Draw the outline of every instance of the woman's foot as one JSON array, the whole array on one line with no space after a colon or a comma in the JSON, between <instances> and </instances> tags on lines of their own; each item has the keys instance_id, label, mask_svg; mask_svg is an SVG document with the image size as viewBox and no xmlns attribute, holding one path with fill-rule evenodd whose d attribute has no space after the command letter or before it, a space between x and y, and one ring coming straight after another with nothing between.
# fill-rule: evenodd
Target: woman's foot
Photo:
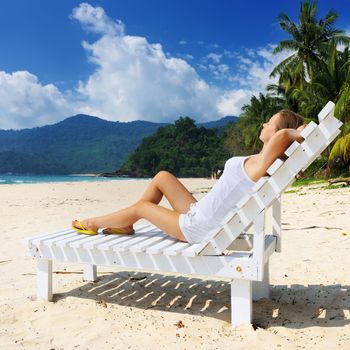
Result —
<instances>
[{"instance_id":1,"label":"woman's foot","mask_svg":"<svg viewBox=\"0 0 350 350\"><path fill-rule=\"evenodd\" d=\"M85 234L92 235L97 234L98 227L94 225L91 219L88 219L80 221L78 220L73 220L72 223L72 228L76 231L80 233Z\"/></svg>"}]
</instances>

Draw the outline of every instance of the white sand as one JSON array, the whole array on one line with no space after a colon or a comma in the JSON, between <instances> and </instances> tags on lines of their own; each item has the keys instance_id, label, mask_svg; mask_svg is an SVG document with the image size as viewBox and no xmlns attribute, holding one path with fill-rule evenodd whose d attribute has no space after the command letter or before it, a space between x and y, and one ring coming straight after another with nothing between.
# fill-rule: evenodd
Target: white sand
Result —
<instances>
[{"instance_id":1,"label":"white sand","mask_svg":"<svg viewBox=\"0 0 350 350\"><path fill-rule=\"evenodd\" d=\"M230 328L230 285L226 282L200 279L196 277L143 273L104 267L99 269L97 284L82 281L82 266L73 264L54 263L54 303L36 300L36 277L35 260L25 255L25 248L21 242L21 238L69 227L71 219L100 215L123 207L135 201L144 190L149 180L117 182L11 185L0 185L0 212L2 231L2 241L0 247L0 349L191 349L195 347L205 349L350 349L350 214L350 188L322 189L322 185L311 185L283 195L283 248L281 254L274 254L271 259L271 275L272 299L254 302L254 323L262 327L255 331L250 327ZM215 182L203 179L185 179L184 183L199 199L202 195L201 189L209 187ZM177 327L180 320L185 327Z\"/></svg>"}]
</instances>

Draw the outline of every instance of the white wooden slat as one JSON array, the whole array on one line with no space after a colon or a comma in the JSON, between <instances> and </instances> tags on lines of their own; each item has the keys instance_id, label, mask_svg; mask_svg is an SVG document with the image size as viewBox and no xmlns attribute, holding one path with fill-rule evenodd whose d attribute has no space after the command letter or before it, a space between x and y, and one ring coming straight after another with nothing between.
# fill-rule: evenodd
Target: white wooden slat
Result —
<instances>
[{"instance_id":1,"label":"white wooden slat","mask_svg":"<svg viewBox=\"0 0 350 350\"><path fill-rule=\"evenodd\" d=\"M170 246L163 249L163 254L166 255L172 255L172 256L180 254L183 250L190 246L190 244L189 243L181 242L177 241L176 244Z\"/></svg>"},{"instance_id":2,"label":"white wooden slat","mask_svg":"<svg viewBox=\"0 0 350 350\"><path fill-rule=\"evenodd\" d=\"M88 243L89 242L99 240L101 235L81 235L84 237L80 240L75 240L69 243L69 246L75 248L82 248L84 244Z\"/></svg>"},{"instance_id":3,"label":"white wooden slat","mask_svg":"<svg viewBox=\"0 0 350 350\"><path fill-rule=\"evenodd\" d=\"M279 193L274 187L271 180L272 178L270 177L266 183L258 190L255 196L259 196L259 200L263 202L265 205L265 207L268 207L273 200L278 194Z\"/></svg>"},{"instance_id":4,"label":"white wooden slat","mask_svg":"<svg viewBox=\"0 0 350 350\"><path fill-rule=\"evenodd\" d=\"M220 255L223 250L226 249L223 247L227 246L232 239L235 239L232 232L228 231L228 230L224 228L226 227L219 229L215 236L214 236L208 241L207 241L210 246L212 250L212 255ZM202 245L203 246L197 248L202 249L207 245Z\"/></svg>"},{"instance_id":5,"label":"white wooden slat","mask_svg":"<svg viewBox=\"0 0 350 350\"><path fill-rule=\"evenodd\" d=\"M266 208L265 202L261 199L259 193L253 193L252 195L254 199L257 203L260 209L262 210Z\"/></svg>"},{"instance_id":6,"label":"white wooden slat","mask_svg":"<svg viewBox=\"0 0 350 350\"><path fill-rule=\"evenodd\" d=\"M334 115L335 104L331 101L329 101L325 106L319 113L318 116L319 122L323 122L321 121L326 118L329 115Z\"/></svg>"},{"instance_id":7,"label":"white wooden slat","mask_svg":"<svg viewBox=\"0 0 350 350\"><path fill-rule=\"evenodd\" d=\"M244 226L240 226L240 230L233 224L233 220L231 220L231 222L224 225L224 226L221 231L220 230L216 236L217 237L212 238L211 240L212 246L215 251L217 255L220 255L232 241L236 240L239 235L240 235L244 228ZM236 217L235 221L239 220L238 214Z\"/></svg>"},{"instance_id":8,"label":"white wooden slat","mask_svg":"<svg viewBox=\"0 0 350 350\"><path fill-rule=\"evenodd\" d=\"M294 141L286 150L284 153L287 157L290 157L296 150L300 145L300 143L296 141Z\"/></svg>"},{"instance_id":9,"label":"white wooden slat","mask_svg":"<svg viewBox=\"0 0 350 350\"><path fill-rule=\"evenodd\" d=\"M197 255L196 251L197 253L197 249L199 245L200 244L193 244L191 245L182 251L181 250L181 255L185 256L186 257L195 257Z\"/></svg>"},{"instance_id":10,"label":"white wooden slat","mask_svg":"<svg viewBox=\"0 0 350 350\"><path fill-rule=\"evenodd\" d=\"M242 221L243 225L245 226L249 225L250 221L250 219L246 216L246 212L242 209L244 209L244 205L242 208L237 211L237 215L239 216L241 221Z\"/></svg>"},{"instance_id":11,"label":"white wooden slat","mask_svg":"<svg viewBox=\"0 0 350 350\"><path fill-rule=\"evenodd\" d=\"M134 239L127 240L121 243L119 243L111 247L113 248L110 248L114 251L122 252L123 251L129 251L130 248L134 245L147 240L151 237L149 236L139 235L133 238Z\"/></svg>"},{"instance_id":12,"label":"white wooden slat","mask_svg":"<svg viewBox=\"0 0 350 350\"><path fill-rule=\"evenodd\" d=\"M221 255L222 253L223 252L219 252L219 247L218 249L217 244L213 244L213 240L209 240L206 245L201 246L201 248L197 254L200 255ZM221 240L222 235L219 234L215 239L217 240Z\"/></svg>"},{"instance_id":13,"label":"white wooden slat","mask_svg":"<svg viewBox=\"0 0 350 350\"><path fill-rule=\"evenodd\" d=\"M221 252L222 246L222 234L220 234L214 239L210 239L204 247L203 245L203 247L198 254L201 255L215 255L213 256L221 255L220 250Z\"/></svg>"},{"instance_id":14,"label":"white wooden slat","mask_svg":"<svg viewBox=\"0 0 350 350\"><path fill-rule=\"evenodd\" d=\"M281 159L277 158L267 170L267 172L269 175L273 175L283 164L284 163Z\"/></svg>"},{"instance_id":15,"label":"white wooden slat","mask_svg":"<svg viewBox=\"0 0 350 350\"><path fill-rule=\"evenodd\" d=\"M311 121L301 132L301 136L305 139L317 128L317 124L315 122Z\"/></svg>"},{"instance_id":16,"label":"white wooden slat","mask_svg":"<svg viewBox=\"0 0 350 350\"><path fill-rule=\"evenodd\" d=\"M295 180L295 176L291 176L288 178L275 178L271 179L271 184L277 189L279 189L278 193L283 193ZM274 202L272 201L276 198L273 198L271 202L269 203L268 207ZM279 181L281 182L278 182Z\"/></svg>"},{"instance_id":17,"label":"white wooden slat","mask_svg":"<svg viewBox=\"0 0 350 350\"><path fill-rule=\"evenodd\" d=\"M166 239L167 239L167 237L164 233L162 234L156 235L149 238L146 241L140 242L133 246L128 249L132 252L140 253L138 252L144 252L149 246L153 246L153 245Z\"/></svg>"},{"instance_id":18,"label":"white wooden slat","mask_svg":"<svg viewBox=\"0 0 350 350\"><path fill-rule=\"evenodd\" d=\"M274 188L278 188L279 190L274 192L277 192L276 195L284 191L290 183L294 178L296 174L292 169L288 167L288 164L285 164L285 166L278 169L278 170L274 175L274 176L269 179L269 182L274 185L273 186ZM268 203L270 204L269 205L273 202L272 201Z\"/></svg>"},{"instance_id":19,"label":"white wooden slat","mask_svg":"<svg viewBox=\"0 0 350 350\"><path fill-rule=\"evenodd\" d=\"M291 170L293 172L296 174L300 172L300 171L307 163L309 159L309 155L308 154L303 147L299 146L293 153L285 162L286 164Z\"/></svg>"},{"instance_id":20,"label":"white wooden slat","mask_svg":"<svg viewBox=\"0 0 350 350\"><path fill-rule=\"evenodd\" d=\"M88 242L82 242L82 247L88 249L93 249L99 244L102 242L105 243L113 241L116 239L116 235L110 234L111 235L99 234L96 239L97 240L86 241Z\"/></svg>"},{"instance_id":21,"label":"white wooden slat","mask_svg":"<svg viewBox=\"0 0 350 350\"><path fill-rule=\"evenodd\" d=\"M239 210L238 215L242 216L241 215L241 213L243 213L246 220L245 224L247 225L249 223L253 220L255 216L265 208L264 205L262 208L261 205L262 201L258 200L258 202L252 195L250 198L243 207Z\"/></svg>"},{"instance_id":22,"label":"white wooden slat","mask_svg":"<svg viewBox=\"0 0 350 350\"><path fill-rule=\"evenodd\" d=\"M265 177L261 177L256 183L253 188L253 192L257 192L263 185L264 184L268 181L269 177L270 176L263 176Z\"/></svg>"},{"instance_id":23,"label":"white wooden slat","mask_svg":"<svg viewBox=\"0 0 350 350\"><path fill-rule=\"evenodd\" d=\"M93 241L85 243L84 246L85 247L89 249L98 249L98 246L101 244L105 244L114 242L122 237L124 237L127 235L115 235L111 234L109 235L101 234L101 240Z\"/></svg>"},{"instance_id":24,"label":"white wooden slat","mask_svg":"<svg viewBox=\"0 0 350 350\"><path fill-rule=\"evenodd\" d=\"M316 154L318 156L321 152L323 148L324 150L328 143L328 141L324 136L320 130L316 131L318 132L315 132L306 139L301 145L302 148L308 153L310 157L312 157Z\"/></svg>"},{"instance_id":25,"label":"white wooden slat","mask_svg":"<svg viewBox=\"0 0 350 350\"><path fill-rule=\"evenodd\" d=\"M211 247L212 245L211 240L220 239L222 236L224 240L225 238L225 231L222 235L221 233L222 229L218 229L210 236L204 241L196 245L196 247L194 248L196 255L202 255L204 250L208 248L206 247Z\"/></svg>"},{"instance_id":26,"label":"white wooden slat","mask_svg":"<svg viewBox=\"0 0 350 350\"><path fill-rule=\"evenodd\" d=\"M72 233L73 231L72 229L68 229L60 232L58 232L50 236L48 233L48 235L44 235L40 237L41 236L34 238L31 242L31 244L35 245L39 245L43 243L46 239L47 240L57 237L63 237L67 235Z\"/></svg>"},{"instance_id":27,"label":"white wooden slat","mask_svg":"<svg viewBox=\"0 0 350 350\"><path fill-rule=\"evenodd\" d=\"M146 249L146 253L155 254L160 254L163 250L164 248L168 247L177 243L177 240L171 237L168 237L167 239L160 242Z\"/></svg>"},{"instance_id":28,"label":"white wooden slat","mask_svg":"<svg viewBox=\"0 0 350 350\"><path fill-rule=\"evenodd\" d=\"M319 126L319 127L324 136L329 140L332 140L332 135L338 131L342 124L338 119L334 118L326 118Z\"/></svg>"},{"instance_id":29,"label":"white wooden slat","mask_svg":"<svg viewBox=\"0 0 350 350\"><path fill-rule=\"evenodd\" d=\"M244 230L246 226L242 221L239 215L235 215L232 219L225 224L223 228L228 236L229 239L233 240Z\"/></svg>"},{"instance_id":30,"label":"white wooden slat","mask_svg":"<svg viewBox=\"0 0 350 350\"><path fill-rule=\"evenodd\" d=\"M69 238L72 237L76 237L76 232L72 232L62 236L57 236L51 239L49 239L49 238L42 241L40 245L43 245L51 247L52 246L57 242L63 239Z\"/></svg>"},{"instance_id":31,"label":"white wooden slat","mask_svg":"<svg viewBox=\"0 0 350 350\"><path fill-rule=\"evenodd\" d=\"M66 246L75 241L79 240L83 240L87 238L87 236L83 234L75 233L75 235L73 236L67 237L61 240L57 241L55 241L53 245L60 247L62 247Z\"/></svg>"},{"instance_id":32,"label":"white wooden slat","mask_svg":"<svg viewBox=\"0 0 350 350\"><path fill-rule=\"evenodd\" d=\"M34 236L23 238L22 242L25 244L38 244L34 242L34 241L38 239L43 239L47 237L51 237L58 236L65 233L70 232L73 230L68 228L67 229L63 229L44 234L39 234Z\"/></svg>"},{"instance_id":33,"label":"white wooden slat","mask_svg":"<svg viewBox=\"0 0 350 350\"><path fill-rule=\"evenodd\" d=\"M128 240L131 238L128 236L116 236L114 240L107 242L103 242L99 243L96 245L96 249L101 250L103 251L108 250L113 246Z\"/></svg>"},{"instance_id":34,"label":"white wooden slat","mask_svg":"<svg viewBox=\"0 0 350 350\"><path fill-rule=\"evenodd\" d=\"M99 246L99 249L105 250L109 250L110 249L116 251L125 251L134 244L144 240L150 239L149 238L159 234L159 229L155 230L154 231L155 226L151 225L150 227L151 231L142 232L138 232L131 236L125 235L122 237L118 237L118 239L103 244Z\"/></svg>"},{"instance_id":35,"label":"white wooden slat","mask_svg":"<svg viewBox=\"0 0 350 350\"><path fill-rule=\"evenodd\" d=\"M250 194L246 194L245 196L240 199L237 203L237 209L239 209L243 207L250 198L251 195Z\"/></svg>"}]
</instances>

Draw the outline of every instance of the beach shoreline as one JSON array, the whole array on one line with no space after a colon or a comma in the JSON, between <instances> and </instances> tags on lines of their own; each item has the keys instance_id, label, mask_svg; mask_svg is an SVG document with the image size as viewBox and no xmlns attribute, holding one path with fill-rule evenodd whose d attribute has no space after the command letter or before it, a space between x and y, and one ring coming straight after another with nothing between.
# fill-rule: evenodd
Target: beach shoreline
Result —
<instances>
[{"instance_id":1,"label":"beach shoreline","mask_svg":"<svg viewBox=\"0 0 350 350\"><path fill-rule=\"evenodd\" d=\"M294 188L282 196L282 221L283 229L282 252L273 254L270 261L272 299L254 302L254 322L259 328L255 331L250 327L231 328L230 282L189 276L181 276L107 267L98 267L98 281L94 283L82 280L82 265L54 262L54 302L36 301L36 262L26 255L22 240L32 235L59 230L69 226L71 219L100 215L120 209L136 201L151 179L118 181L76 182L10 185L0 185L3 242L0 246L0 342L4 349L128 349L189 349L194 347L208 349L232 347L236 349L295 349L299 348L322 349L346 349L350 347L350 277L347 269L350 264L350 223L348 219L350 187L326 188L325 184L313 184ZM199 200L216 181L209 179L180 179ZM164 200L161 205L169 206ZM272 223L268 219L267 228Z\"/></svg>"}]
</instances>

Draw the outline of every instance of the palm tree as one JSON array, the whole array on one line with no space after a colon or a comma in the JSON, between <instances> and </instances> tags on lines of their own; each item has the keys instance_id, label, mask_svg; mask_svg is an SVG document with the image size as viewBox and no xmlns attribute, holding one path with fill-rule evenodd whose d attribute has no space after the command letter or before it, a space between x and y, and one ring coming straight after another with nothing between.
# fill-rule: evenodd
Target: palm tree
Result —
<instances>
[{"instance_id":1,"label":"palm tree","mask_svg":"<svg viewBox=\"0 0 350 350\"><path fill-rule=\"evenodd\" d=\"M304 89L295 88L290 94L293 99L299 101L299 111L302 115L313 117L312 119L316 119L317 112L330 100L336 103L336 114L345 124L349 115L350 99L349 89L350 77L349 70L350 64L349 48L347 47L342 51L337 50L335 41L331 40L328 46L328 55L322 59L319 64L317 73L312 80L305 85Z\"/></svg>"},{"instance_id":2,"label":"palm tree","mask_svg":"<svg viewBox=\"0 0 350 350\"><path fill-rule=\"evenodd\" d=\"M299 88L303 88L307 78L313 79L315 72L315 67L322 61L322 57L326 52L330 40L332 40L337 44L349 44L350 38L344 35L344 31L333 28L339 14L333 11L329 11L324 18L318 21L316 17L317 13L317 8L316 1L305 0L300 5L299 23L294 23L285 13L281 13L278 18L280 23L280 27L290 35L291 39L281 41L275 48L273 52L275 54L287 51L293 51L293 53L274 68L270 76L282 75L287 70L294 80L298 81Z\"/></svg>"}]
</instances>

